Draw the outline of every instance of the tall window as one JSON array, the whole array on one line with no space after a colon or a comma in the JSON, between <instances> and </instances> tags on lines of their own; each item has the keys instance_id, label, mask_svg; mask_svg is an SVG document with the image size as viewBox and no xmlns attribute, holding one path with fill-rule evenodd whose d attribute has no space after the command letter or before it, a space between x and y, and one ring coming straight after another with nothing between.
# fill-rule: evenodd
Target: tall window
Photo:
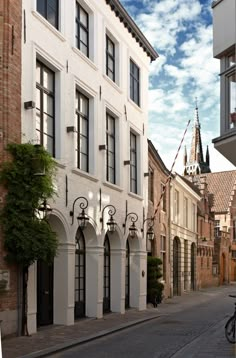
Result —
<instances>
[{"instance_id":1,"label":"tall window","mask_svg":"<svg viewBox=\"0 0 236 358\"><path fill-rule=\"evenodd\" d=\"M130 97L139 107L140 105L140 71L138 66L131 60L130 61Z\"/></svg>"},{"instance_id":2,"label":"tall window","mask_svg":"<svg viewBox=\"0 0 236 358\"><path fill-rule=\"evenodd\" d=\"M111 80L115 82L115 46L114 42L110 39L108 35L106 35L106 74Z\"/></svg>"},{"instance_id":3,"label":"tall window","mask_svg":"<svg viewBox=\"0 0 236 358\"><path fill-rule=\"evenodd\" d=\"M230 122L230 128L236 128L236 72L235 74L236 69L235 67L234 72L234 73L233 73L228 77L229 89L229 104Z\"/></svg>"},{"instance_id":4,"label":"tall window","mask_svg":"<svg viewBox=\"0 0 236 358\"><path fill-rule=\"evenodd\" d=\"M89 57L89 16L88 14L79 3L76 3L76 46L82 51L85 56Z\"/></svg>"},{"instance_id":5,"label":"tall window","mask_svg":"<svg viewBox=\"0 0 236 358\"><path fill-rule=\"evenodd\" d=\"M179 193L176 189L174 192L174 222L178 223L179 221Z\"/></svg>"},{"instance_id":6,"label":"tall window","mask_svg":"<svg viewBox=\"0 0 236 358\"><path fill-rule=\"evenodd\" d=\"M148 186L148 199L152 202L154 202L154 172L152 168L150 167L149 168Z\"/></svg>"},{"instance_id":7,"label":"tall window","mask_svg":"<svg viewBox=\"0 0 236 358\"><path fill-rule=\"evenodd\" d=\"M36 67L36 132L38 143L44 146L49 153L54 156L55 152L55 133L54 135L55 121L55 75L53 71L52 71L43 64L37 60Z\"/></svg>"},{"instance_id":8,"label":"tall window","mask_svg":"<svg viewBox=\"0 0 236 358\"><path fill-rule=\"evenodd\" d=\"M192 230L195 231L196 229L196 207L194 203L192 203Z\"/></svg>"},{"instance_id":9,"label":"tall window","mask_svg":"<svg viewBox=\"0 0 236 358\"><path fill-rule=\"evenodd\" d=\"M185 196L184 198L184 226L187 227L188 227L188 200Z\"/></svg>"},{"instance_id":10,"label":"tall window","mask_svg":"<svg viewBox=\"0 0 236 358\"><path fill-rule=\"evenodd\" d=\"M77 155L77 167L82 170L88 172L89 170L89 99L84 95L78 91L76 91L76 105L77 127L77 149L76 147Z\"/></svg>"},{"instance_id":11,"label":"tall window","mask_svg":"<svg viewBox=\"0 0 236 358\"><path fill-rule=\"evenodd\" d=\"M136 135L131 132L130 135L130 191L134 193L137 193L137 139Z\"/></svg>"},{"instance_id":12,"label":"tall window","mask_svg":"<svg viewBox=\"0 0 236 358\"><path fill-rule=\"evenodd\" d=\"M163 211L166 211L166 193L165 186L162 182L161 184L161 194L163 195L162 198L161 207Z\"/></svg>"},{"instance_id":13,"label":"tall window","mask_svg":"<svg viewBox=\"0 0 236 358\"><path fill-rule=\"evenodd\" d=\"M233 220L233 228L232 226L233 232L233 240L236 241L236 220Z\"/></svg>"},{"instance_id":14,"label":"tall window","mask_svg":"<svg viewBox=\"0 0 236 358\"><path fill-rule=\"evenodd\" d=\"M214 223L214 234L215 236L219 236L220 232L220 220L215 220Z\"/></svg>"},{"instance_id":15,"label":"tall window","mask_svg":"<svg viewBox=\"0 0 236 358\"><path fill-rule=\"evenodd\" d=\"M116 156L115 147L115 118L111 116L111 115L107 113L106 116L106 139L107 151L106 156L107 154L106 171L106 180L114 184L116 183L115 161L115 154Z\"/></svg>"},{"instance_id":16,"label":"tall window","mask_svg":"<svg viewBox=\"0 0 236 358\"><path fill-rule=\"evenodd\" d=\"M166 280L166 236L162 235L161 236L161 246L160 251L162 263L162 272L163 280Z\"/></svg>"},{"instance_id":17,"label":"tall window","mask_svg":"<svg viewBox=\"0 0 236 358\"><path fill-rule=\"evenodd\" d=\"M58 29L58 16L59 12L58 9L59 7L58 0L37 0L37 11L53 26L57 29Z\"/></svg>"}]
</instances>

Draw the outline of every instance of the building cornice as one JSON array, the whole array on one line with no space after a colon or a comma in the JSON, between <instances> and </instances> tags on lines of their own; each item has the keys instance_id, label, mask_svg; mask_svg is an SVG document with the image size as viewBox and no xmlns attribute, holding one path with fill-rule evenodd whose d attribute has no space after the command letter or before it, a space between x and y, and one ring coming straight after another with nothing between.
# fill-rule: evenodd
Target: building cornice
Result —
<instances>
[{"instance_id":1,"label":"building cornice","mask_svg":"<svg viewBox=\"0 0 236 358\"><path fill-rule=\"evenodd\" d=\"M119 0L105 0L108 5L109 5L111 9L123 24L125 28L127 28L128 31L135 39L151 59L151 61L152 61L156 60L159 56L158 54L146 38L138 27L130 16L125 9L121 4Z\"/></svg>"}]
</instances>

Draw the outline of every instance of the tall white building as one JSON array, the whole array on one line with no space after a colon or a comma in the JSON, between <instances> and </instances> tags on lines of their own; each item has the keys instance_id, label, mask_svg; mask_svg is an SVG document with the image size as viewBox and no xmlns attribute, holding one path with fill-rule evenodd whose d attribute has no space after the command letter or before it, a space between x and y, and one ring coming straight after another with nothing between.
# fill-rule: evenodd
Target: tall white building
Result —
<instances>
[{"instance_id":1,"label":"tall white building","mask_svg":"<svg viewBox=\"0 0 236 358\"><path fill-rule=\"evenodd\" d=\"M212 2L213 16L213 56L220 60L220 136L214 139L213 142L216 149L234 165L236 165L235 146L236 148L236 0L216 0Z\"/></svg>"},{"instance_id":2,"label":"tall white building","mask_svg":"<svg viewBox=\"0 0 236 358\"><path fill-rule=\"evenodd\" d=\"M148 120L148 85L149 63L156 59L158 55L118 0L22 0L22 141L43 144L59 163L56 181L57 195L50 205L53 210L49 220L52 229L57 232L59 240L58 254L52 267L39 262L30 268L28 302L28 324L30 333L35 332L38 326L50 324L73 324L76 319L84 316L101 318L108 311L124 313L127 307L135 307L141 310L146 308L146 236L142 231L144 218L147 213L147 192L148 179L144 174L148 172L147 124ZM88 224L84 229L77 221L83 210ZM108 230L107 222L114 219L117 225L114 232ZM134 238L129 235L131 224L137 228Z\"/></svg>"}]
</instances>

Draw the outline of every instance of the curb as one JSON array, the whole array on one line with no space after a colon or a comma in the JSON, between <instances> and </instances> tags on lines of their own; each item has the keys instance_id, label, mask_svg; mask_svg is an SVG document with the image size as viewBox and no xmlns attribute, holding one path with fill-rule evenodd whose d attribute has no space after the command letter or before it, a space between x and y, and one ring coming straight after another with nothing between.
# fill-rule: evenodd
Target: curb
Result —
<instances>
[{"instance_id":1,"label":"curb","mask_svg":"<svg viewBox=\"0 0 236 358\"><path fill-rule=\"evenodd\" d=\"M157 314L159 315L151 316L153 317L144 318L132 321L133 322L124 323L114 328L104 330L96 334L90 335L86 337L82 338L79 338L66 343L58 344L52 347L44 349L22 356L18 357L21 358L34 358L45 357L58 352L89 342L100 338L111 334L117 332L124 330L127 328L143 323L159 318L164 315L161 314Z\"/></svg>"}]
</instances>

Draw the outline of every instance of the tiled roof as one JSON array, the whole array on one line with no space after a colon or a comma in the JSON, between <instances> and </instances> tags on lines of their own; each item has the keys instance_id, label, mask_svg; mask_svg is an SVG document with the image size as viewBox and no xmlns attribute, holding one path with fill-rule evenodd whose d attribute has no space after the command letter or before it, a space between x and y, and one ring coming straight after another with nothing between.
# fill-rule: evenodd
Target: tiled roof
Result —
<instances>
[{"instance_id":1,"label":"tiled roof","mask_svg":"<svg viewBox=\"0 0 236 358\"><path fill-rule=\"evenodd\" d=\"M193 181L200 184L200 177L202 176L206 177L207 188L210 195L211 204L212 208L211 210L217 213L223 212L227 212L230 206L231 194L236 184L236 170L231 171L227 171L212 173L208 173L194 176Z\"/></svg>"}]
</instances>

